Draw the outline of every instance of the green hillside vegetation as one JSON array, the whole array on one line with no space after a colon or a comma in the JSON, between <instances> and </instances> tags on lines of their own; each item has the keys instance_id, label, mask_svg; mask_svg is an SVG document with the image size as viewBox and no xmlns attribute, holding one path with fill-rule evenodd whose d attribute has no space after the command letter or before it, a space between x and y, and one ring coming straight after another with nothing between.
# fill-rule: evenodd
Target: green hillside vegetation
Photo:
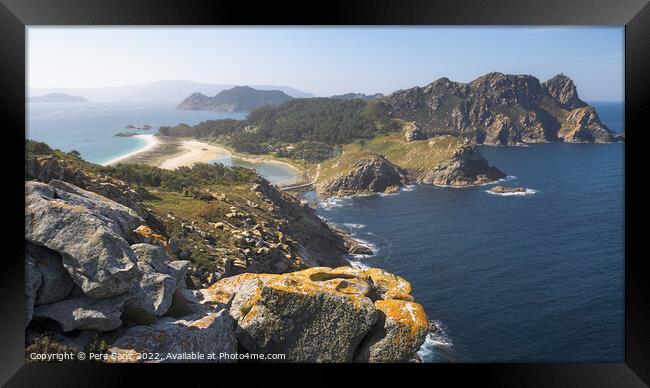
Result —
<instances>
[{"instance_id":1,"label":"green hillside vegetation","mask_svg":"<svg viewBox=\"0 0 650 388\"><path fill-rule=\"evenodd\" d=\"M164 127L159 130L162 135L196 138L217 141L232 147L237 151L254 154L276 154L313 163L320 162L338 154L337 146L349 143L359 139L371 139L379 135L390 133L401 129L399 120L390 119L385 113L383 105L380 101L344 100L325 98L310 98L306 99L295 99L278 106L265 106L252 111L245 120L210 120L191 126L184 124L174 127ZM285 150L286 145L294 146L294 150Z\"/></svg>"}]
</instances>

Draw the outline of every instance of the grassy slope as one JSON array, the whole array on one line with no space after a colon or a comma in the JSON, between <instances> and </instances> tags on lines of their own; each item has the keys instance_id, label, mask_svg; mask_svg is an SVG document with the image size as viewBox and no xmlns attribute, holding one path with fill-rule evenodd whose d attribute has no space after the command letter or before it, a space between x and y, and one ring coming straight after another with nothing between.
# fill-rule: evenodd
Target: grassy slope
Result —
<instances>
[{"instance_id":1,"label":"grassy slope","mask_svg":"<svg viewBox=\"0 0 650 388\"><path fill-rule=\"evenodd\" d=\"M383 155L392 163L408 171L417 172L428 170L451 158L456 148L463 142L461 138L449 136L442 136L423 141L417 141L407 142L404 138L403 132L399 132L388 135L381 136L365 142L357 142L344 146L342 155L321 164L319 180L329 180L342 173L348 172L357 161L370 159L374 154Z\"/></svg>"}]
</instances>

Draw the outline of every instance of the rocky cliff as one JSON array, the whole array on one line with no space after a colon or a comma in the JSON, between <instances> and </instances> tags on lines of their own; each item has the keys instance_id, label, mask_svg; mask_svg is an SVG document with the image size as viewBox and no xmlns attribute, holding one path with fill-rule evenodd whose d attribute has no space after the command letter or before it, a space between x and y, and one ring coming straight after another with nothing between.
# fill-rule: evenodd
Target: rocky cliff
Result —
<instances>
[{"instance_id":1,"label":"rocky cliff","mask_svg":"<svg viewBox=\"0 0 650 388\"><path fill-rule=\"evenodd\" d=\"M292 99L292 97L279 90L259 90L246 86L236 86L234 88L222 91L211 98L200 93L194 93L182 101L176 108L186 110L198 110L228 112L249 112L260 107L270 105L279 105Z\"/></svg>"},{"instance_id":2,"label":"rocky cliff","mask_svg":"<svg viewBox=\"0 0 650 388\"><path fill-rule=\"evenodd\" d=\"M506 145L553 141L606 143L617 140L609 129L601 123L595 110L579 98L575 84L566 75L557 75L543 83L533 76L525 75L512 75L495 72L484 75L469 83L454 82L444 77L426 86L397 91L380 100L387 114L413 123L407 134L408 140L421 140L444 134L462 136L483 144Z\"/></svg>"},{"instance_id":3,"label":"rocky cliff","mask_svg":"<svg viewBox=\"0 0 650 388\"><path fill-rule=\"evenodd\" d=\"M179 258L172 242L154 231L136 211L117 202L58 179L45 183L31 180L25 183L26 206L25 211L25 313L26 341L30 349L40 349L94 352L107 362L229 362L238 353L276 353L284 355L283 361L350 362L403 362L417 360L416 353L427 335L428 323L423 308L412 300L410 284L406 280L378 269L359 270L348 267L317 267L285 274L261 274L247 273L221 279L207 288L198 287L187 277L191 262ZM230 358L184 359L183 355L191 352L210 354L230 354ZM253 189L262 193L270 188L261 186ZM157 355L146 359L139 358L142 353Z\"/></svg>"},{"instance_id":4,"label":"rocky cliff","mask_svg":"<svg viewBox=\"0 0 650 388\"><path fill-rule=\"evenodd\" d=\"M370 154L368 158L358 159L350 166L341 173L331 179L323 179L318 181L316 185L316 189L319 193L334 196L343 196L355 194L367 194L379 192L383 192L388 193L398 191L400 187L406 183L406 176L404 171L387 160L384 156L376 154Z\"/></svg>"}]
</instances>

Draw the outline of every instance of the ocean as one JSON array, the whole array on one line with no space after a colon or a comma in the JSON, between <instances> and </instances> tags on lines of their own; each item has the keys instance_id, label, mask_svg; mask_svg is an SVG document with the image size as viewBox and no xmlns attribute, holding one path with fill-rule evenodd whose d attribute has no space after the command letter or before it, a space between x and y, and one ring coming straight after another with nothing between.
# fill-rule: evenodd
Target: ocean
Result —
<instances>
[{"instance_id":1,"label":"ocean","mask_svg":"<svg viewBox=\"0 0 650 388\"><path fill-rule=\"evenodd\" d=\"M480 147L488 161L510 175L503 184L524 186L532 190L525 196L501 196L488 193L489 186L457 189L428 186L407 186L399 194L327 200L319 205L317 214L345 229L375 249L376 256L353 259L355 265L378 267L407 278L412 284L414 299L423 305L428 315L441 329L429 336L419 354L429 362L623 362L624 352L624 144L574 144L554 143L519 147ZM623 130L623 106L619 103L595 103L601 118L611 129Z\"/></svg>"},{"instance_id":2,"label":"ocean","mask_svg":"<svg viewBox=\"0 0 650 388\"><path fill-rule=\"evenodd\" d=\"M228 112L190 111L176 109L174 103L118 102L84 102L82 103L28 103L27 108L27 138L44 142L53 147L68 152L76 149L86 161L100 164L145 147L145 140L131 137L115 137L116 133L130 131L141 133L155 133L160 126L172 126L184 123L191 125L210 119L230 118L245 119L246 113ZM129 125L141 126L146 124L151 125L151 130L134 130L124 128Z\"/></svg>"}]
</instances>

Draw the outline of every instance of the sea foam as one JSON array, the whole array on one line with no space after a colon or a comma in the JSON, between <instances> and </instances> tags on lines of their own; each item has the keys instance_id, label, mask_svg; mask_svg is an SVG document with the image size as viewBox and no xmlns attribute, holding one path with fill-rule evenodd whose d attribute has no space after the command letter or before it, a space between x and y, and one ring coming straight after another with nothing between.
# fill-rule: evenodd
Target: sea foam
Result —
<instances>
[{"instance_id":1,"label":"sea foam","mask_svg":"<svg viewBox=\"0 0 650 388\"><path fill-rule=\"evenodd\" d=\"M538 190L531 189L527 189L523 192L518 192L500 193L496 193L490 190L485 190L488 194L502 196L523 196L532 195L538 193Z\"/></svg>"},{"instance_id":2,"label":"sea foam","mask_svg":"<svg viewBox=\"0 0 650 388\"><path fill-rule=\"evenodd\" d=\"M453 343L451 339L444 330L441 322L437 321L430 322L436 327L436 332L428 332L424 342L417 353L423 362L450 361L448 354L452 351Z\"/></svg>"}]
</instances>

